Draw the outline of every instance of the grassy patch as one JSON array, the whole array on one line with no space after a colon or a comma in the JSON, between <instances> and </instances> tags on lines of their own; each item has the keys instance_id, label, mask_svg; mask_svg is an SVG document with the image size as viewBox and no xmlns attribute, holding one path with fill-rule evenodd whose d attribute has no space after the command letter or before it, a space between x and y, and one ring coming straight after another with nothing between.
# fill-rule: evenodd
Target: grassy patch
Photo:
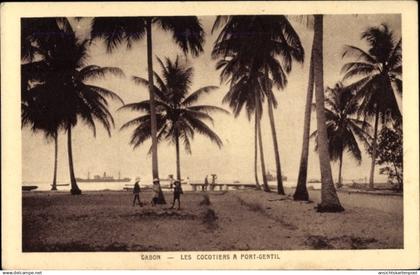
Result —
<instances>
[{"instance_id":1,"label":"grassy patch","mask_svg":"<svg viewBox=\"0 0 420 275\"><path fill-rule=\"evenodd\" d=\"M209 208L208 208L204 214L203 213L202 221L205 226L209 229L216 229L218 226L217 220L218 218L216 213L213 209Z\"/></svg>"},{"instance_id":2,"label":"grassy patch","mask_svg":"<svg viewBox=\"0 0 420 275\"><path fill-rule=\"evenodd\" d=\"M211 202L209 198L208 194L204 194L203 197L202 201L200 201L199 205L207 205L205 206L211 205Z\"/></svg>"}]
</instances>

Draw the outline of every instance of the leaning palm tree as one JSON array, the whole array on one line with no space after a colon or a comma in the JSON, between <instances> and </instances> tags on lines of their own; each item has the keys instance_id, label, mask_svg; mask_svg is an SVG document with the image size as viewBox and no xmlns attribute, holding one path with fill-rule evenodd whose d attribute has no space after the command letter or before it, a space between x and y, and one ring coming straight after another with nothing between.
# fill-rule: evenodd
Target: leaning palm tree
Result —
<instances>
[{"instance_id":1,"label":"leaning palm tree","mask_svg":"<svg viewBox=\"0 0 420 275\"><path fill-rule=\"evenodd\" d=\"M293 196L294 200L301 201L309 201L309 195L306 184L307 180L308 157L309 153L310 126L311 117L312 105L314 90L314 73L313 69L314 65L313 63L314 49L314 45L312 45L312 49L309 67L309 74L307 90L305 106L304 119L303 139L302 144L302 148L299 169L297 184L295 191Z\"/></svg>"},{"instance_id":2,"label":"leaning palm tree","mask_svg":"<svg viewBox=\"0 0 420 275\"><path fill-rule=\"evenodd\" d=\"M322 212L342 212L344 209L341 205L334 186L331 170L331 165L329 156L328 139L324 103L324 87L323 64L323 15L314 15L314 31L313 56L311 57L314 65L313 69L316 105L317 130L318 132L318 151L321 174L321 202L317 207L317 211Z\"/></svg>"},{"instance_id":3,"label":"leaning palm tree","mask_svg":"<svg viewBox=\"0 0 420 275\"><path fill-rule=\"evenodd\" d=\"M157 58L162 70L161 74L154 73L156 84L154 87L158 135L158 142L167 141L175 145L176 151L176 178L181 181L180 148L180 143L182 143L186 152L191 154L191 142L196 132L208 138L220 148L223 144L221 139L217 135L205 122L213 123L213 119L210 115L211 112L230 113L220 107L208 105L194 105L200 98L200 97L219 88L215 86L205 86L191 93L190 92L193 74L193 68L181 63L178 57L173 61L166 57L165 62ZM124 110L141 111L146 113L124 124L120 129L125 129L134 126L136 127L134 131L130 142L135 148L142 144L151 137L151 129L150 125L151 115L148 99L137 103L127 104L119 109ZM147 80L140 77L133 76L134 83L148 87L149 84Z\"/></svg>"},{"instance_id":4,"label":"leaning palm tree","mask_svg":"<svg viewBox=\"0 0 420 275\"><path fill-rule=\"evenodd\" d=\"M373 189L374 185L375 162L377 153L377 139L379 123L383 124L390 118L397 118L401 117L401 111L399 107L397 98L401 97L402 91L402 82L401 78L402 70L402 66L401 39L396 40L393 33L387 25L383 24L378 27L371 27L362 33L361 38L367 41L369 48L367 52L360 48L353 46L346 46L342 57L356 57L355 61L347 63L343 66L344 80L357 79L350 86L356 93L356 99L360 100L360 105L359 114L364 116L365 119L374 118L374 131L372 145L372 159L369 182L369 187Z\"/></svg>"},{"instance_id":5,"label":"leaning palm tree","mask_svg":"<svg viewBox=\"0 0 420 275\"><path fill-rule=\"evenodd\" d=\"M165 17L153 17L98 17L93 19L92 26L92 38L105 38L108 52L114 50L119 44L124 43L130 48L133 42L142 39L146 36L147 42L147 56L150 111L151 119L152 159L152 168L153 178L159 178L158 168L157 141L157 121L155 108L153 87L154 87L153 71L152 34L152 25L159 27L160 29L171 33L173 38L176 43L185 53L190 52L195 56L203 51L202 46L204 42L204 32L200 23L196 16Z\"/></svg>"},{"instance_id":6,"label":"leaning palm tree","mask_svg":"<svg viewBox=\"0 0 420 275\"><path fill-rule=\"evenodd\" d=\"M304 52L299 37L285 16L280 15L276 16L240 16L218 17L215 22L214 29L218 27L225 20L225 25L216 41L213 51L213 57L218 58L224 58L230 54L236 54L235 58L231 59L231 63L225 72L235 73L233 69L237 70L238 66L249 67L251 76L257 78L261 73L264 79L260 83L262 90L267 95L268 111L272 133L273 143L275 155L277 179L277 190L279 194L284 194L282 179L279 151L273 111L273 107L276 107L275 97L272 91L273 83L278 89L283 89L287 83L287 74L292 70L292 60L303 62Z\"/></svg>"},{"instance_id":7,"label":"leaning palm tree","mask_svg":"<svg viewBox=\"0 0 420 275\"><path fill-rule=\"evenodd\" d=\"M340 212L344 210L339 201L334 185L332 177L330 160L328 153L328 146L325 113L324 110L324 94L323 71L323 19L324 15L319 14L306 17L307 25L313 27L314 33L310 63L304 122L304 128L301 157L297 187L294 194L294 200L308 200L309 198L306 186L309 148L309 138L312 98L315 89L317 128L321 137L319 141L319 157L322 186L321 187L321 202L317 207L318 212Z\"/></svg>"},{"instance_id":8,"label":"leaning palm tree","mask_svg":"<svg viewBox=\"0 0 420 275\"><path fill-rule=\"evenodd\" d=\"M351 91L342 85L342 83L337 83L334 88L327 88L327 97L325 103L326 105L325 109L328 140L329 151L330 159L334 161L339 161L339 167L337 187L338 188L342 187L342 175L343 155L346 150L360 164L362 157L361 152L357 140L358 139L367 147L370 143L370 137L368 133L370 126L366 121L358 119L356 115L358 107L357 101L353 100L354 96ZM318 144L317 131L314 131L311 136L312 137L316 138L315 149L317 152Z\"/></svg>"},{"instance_id":9,"label":"leaning palm tree","mask_svg":"<svg viewBox=\"0 0 420 275\"><path fill-rule=\"evenodd\" d=\"M86 66L88 40L79 41L71 26L66 19L62 21L57 21L59 31L52 34L48 33L46 35L52 37L47 44L44 40L34 41L40 45L43 41L46 45L40 48L46 53L42 56L44 65L42 66L43 70L37 72L39 78L35 86L29 91L35 91L45 96L55 94L49 99L48 107L67 133L67 140L71 189L71 194L82 194L77 184L74 171L71 136L71 130L80 120L93 130L95 136L96 132L95 120L101 123L110 135L110 130L114 122L111 114L108 109L108 103L107 98L116 99L122 102L121 98L113 92L98 86L92 85L89 81L111 74L122 76L123 72L120 69L111 67L101 67L94 65ZM43 29L38 30L42 37ZM48 112L43 115L51 114Z\"/></svg>"}]
</instances>

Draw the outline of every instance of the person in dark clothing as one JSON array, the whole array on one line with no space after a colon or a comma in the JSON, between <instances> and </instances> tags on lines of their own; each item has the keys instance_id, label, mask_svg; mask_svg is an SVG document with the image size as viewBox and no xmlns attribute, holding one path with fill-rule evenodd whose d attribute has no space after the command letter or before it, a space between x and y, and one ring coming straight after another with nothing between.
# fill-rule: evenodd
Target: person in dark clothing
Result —
<instances>
[{"instance_id":1,"label":"person in dark clothing","mask_svg":"<svg viewBox=\"0 0 420 275\"><path fill-rule=\"evenodd\" d=\"M133 192L134 196L133 203L133 207L135 206L136 200L140 206L141 207L142 207L142 203L141 203L139 195L140 191L140 188L139 181L136 181L134 185Z\"/></svg>"},{"instance_id":2,"label":"person in dark clothing","mask_svg":"<svg viewBox=\"0 0 420 275\"><path fill-rule=\"evenodd\" d=\"M203 191L207 191L209 183L208 181L208 177L207 174L204 181L203 190Z\"/></svg>"},{"instance_id":3,"label":"person in dark clothing","mask_svg":"<svg viewBox=\"0 0 420 275\"><path fill-rule=\"evenodd\" d=\"M178 180L177 179L174 183L174 195L173 202L171 208L172 209L174 207L176 199L178 202L178 211L180 208L180 197L183 192L180 181Z\"/></svg>"}]
</instances>

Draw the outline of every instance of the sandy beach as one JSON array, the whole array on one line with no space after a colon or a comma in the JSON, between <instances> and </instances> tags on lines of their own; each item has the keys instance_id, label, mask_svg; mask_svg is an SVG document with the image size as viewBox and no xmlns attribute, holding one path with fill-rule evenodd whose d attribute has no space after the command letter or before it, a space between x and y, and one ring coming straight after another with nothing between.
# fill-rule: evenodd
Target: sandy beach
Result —
<instances>
[{"instance_id":1,"label":"sandy beach","mask_svg":"<svg viewBox=\"0 0 420 275\"><path fill-rule=\"evenodd\" d=\"M268 193L252 190L238 190L217 192L186 192L182 197L181 211L169 209L170 204L153 207L149 203L152 196L150 191L141 192L141 200L146 203L143 207L132 207L132 193L122 191L89 191L80 196L72 196L63 192L23 192L23 252L58 251L139 251L260 250L348 249L380 249L403 248L403 196L390 196L339 192L339 197L346 211L341 213L317 213L314 208L319 200L320 192L315 190L310 191L310 196L313 202L295 202L288 196L280 196L275 193ZM172 193L165 193L167 202L172 201ZM293 190L288 189L286 193L290 194Z\"/></svg>"}]
</instances>

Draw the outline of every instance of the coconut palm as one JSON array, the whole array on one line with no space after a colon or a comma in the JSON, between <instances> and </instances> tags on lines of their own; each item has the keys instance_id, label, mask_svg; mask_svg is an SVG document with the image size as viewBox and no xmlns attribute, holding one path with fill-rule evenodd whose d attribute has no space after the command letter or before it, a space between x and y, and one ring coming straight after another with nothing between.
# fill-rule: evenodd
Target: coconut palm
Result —
<instances>
[{"instance_id":1,"label":"coconut palm","mask_svg":"<svg viewBox=\"0 0 420 275\"><path fill-rule=\"evenodd\" d=\"M254 142L254 168L257 190L261 189L258 179L257 167L258 157L258 146L260 149L260 158L264 190L270 190L267 183L263 145L261 137L261 126L260 124L262 116L261 110L264 99L264 93L261 89L261 85L259 84L258 79L250 78L249 68L241 68L235 69L236 74L224 74L229 67L230 61L224 60L220 60L217 65L217 69L223 68L221 75L222 82L226 81L230 83L230 87L223 99L223 103L227 103L232 110L235 117L238 117L244 107L249 121L254 113L255 128L254 129L255 133ZM229 80L225 79L226 76Z\"/></svg>"},{"instance_id":2,"label":"coconut palm","mask_svg":"<svg viewBox=\"0 0 420 275\"><path fill-rule=\"evenodd\" d=\"M61 32L60 25L64 25L69 22L64 18L26 18L21 20L21 102L22 126L29 126L33 132L43 132L47 141L54 140L54 170L51 190L57 190L56 182L57 178L58 134L61 124L60 118L54 114L54 108L57 98L57 94L52 92L50 93L43 92L39 87L35 87L34 83L38 83L43 81L44 73L48 70L48 66L45 60L48 56L48 49L54 45L54 36L50 34ZM43 32L38 31L43 29Z\"/></svg>"},{"instance_id":3,"label":"coconut palm","mask_svg":"<svg viewBox=\"0 0 420 275\"><path fill-rule=\"evenodd\" d=\"M299 37L285 16L240 16L218 17L214 25L215 29L225 20L225 25L217 39L213 51L213 57L225 58L230 54L236 54L235 58L230 59L230 64L226 69L224 73L235 73L234 70L241 66L250 68L251 77L259 77L258 75L262 74L264 78L260 83L262 90L267 96L268 111L272 133L276 164L278 194L284 194L281 171L280 158L273 111L273 106L276 107L275 98L272 89L273 83L278 89L283 89L287 83L287 74L292 70L292 60L303 62L304 52Z\"/></svg>"},{"instance_id":4,"label":"coconut palm","mask_svg":"<svg viewBox=\"0 0 420 275\"><path fill-rule=\"evenodd\" d=\"M49 111L42 115L54 116L67 133L67 140L70 176L72 194L82 194L77 184L74 171L71 136L71 130L80 120L93 130L95 136L96 132L95 120L104 126L109 135L114 122L111 114L108 109L108 103L107 98L116 99L122 102L121 98L113 92L101 87L90 84L89 81L103 77L109 74L122 76L123 72L120 69L111 67L101 67L94 65L86 66L88 40L79 41L71 26L66 19L61 19L57 21L58 31L52 34L48 33L44 35L49 39L37 39L31 44L36 44L38 50L43 52L40 70L34 76L37 80L32 88L28 90L28 94L34 92L34 96L41 94L43 98L49 98L40 102L49 102L46 105ZM40 28L37 32L39 36L42 36L44 30ZM50 116L45 119L51 119Z\"/></svg>"},{"instance_id":5,"label":"coconut palm","mask_svg":"<svg viewBox=\"0 0 420 275\"><path fill-rule=\"evenodd\" d=\"M342 85L342 83L337 83L334 88L327 88L327 97L325 103L326 122L327 128L328 142L330 159L334 161L339 161L339 167L337 187L340 188L342 185L342 176L343 154L346 150L360 165L362 158L361 152L357 140L358 138L367 147L370 143L370 137L368 133L370 126L366 121L358 119L356 115L358 107L357 101L353 100L354 96L351 91ZM315 151L318 147L317 131L314 131L311 136L316 138Z\"/></svg>"},{"instance_id":6,"label":"coconut palm","mask_svg":"<svg viewBox=\"0 0 420 275\"><path fill-rule=\"evenodd\" d=\"M322 212L340 212L344 210L339 201L334 185L332 177L330 160L328 153L328 145L325 114L324 109L324 94L323 71L323 15L314 15L305 17L308 26L313 27L314 33L310 63L304 122L304 128L301 157L297 187L293 196L295 200L308 200L309 198L306 186L309 148L309 137L312 99L314 90L315 89L317 128L319 132L319 157L321 177L322 184L321 189L321 202L317 207L317 211Z\"/></svg>"},{"instance_id":7,"label":"coconut palm","mask_svg":"<svg viewBox=\"0 0 420 275\"><path fill-rule=\"evenodd\" d=\"M57 172L58 138L58 132L61 126L61 122L58 117L54 115L54 97L57 96L53 93L44 92L36 86L32 88L29 86L31 76L27 74L28 67L32 67L32 63L28 63L21 66L22 68L22 79L24 74L26 77L26 81L25 85L22 85L21 111L22 117L22 126L30 128L34 133L41 132L43 133L47 141L54 140L54 170L51 190L57 190Z\"/></svg>"},{"instance_id":8,"label":"coconut palm","mask_svg":"<svg viewBox=\"0 0 420 275\"><path fill-rule=\"evenodd\" d=\"M155 108L153 88L154 86L153 72L152 33L152 25L157 27L164 31L170 32L175 42L185 53L190 52L195 56L203 51L202 46L204 42L204 32L200 23L196 16L181 16L179 17L98 17L93 19L92 26L92 38L101 37L105 39L108 51L115 49L119 44L124 43L130 48L133 42L142 39L146 36L147 42L147 56L150 112L151 118L152 156L152 166L153 178L159 178L158 168L157 141L157 121ZM162 199L164 194L161 194Z\"/></svg>"},{"instance_id":9,"label":"coconut palm","mask_svg":"<svg viewBox=\"0 0 420 275\"><path fill-rule=\"evenodd\" d=\"M168 57L163 61L158 58L159 63L162 71L160 75L155 72L156 85L154 87L158 135L157 138L158 142L167 141L175 145L176 149L176 178L181 181L180 152L180 143L182 143L186 152L191 154L191 142L196 132L208 138L220 148L223 144L221 139L217 135L205 122L214 123L210 113L214 112L229 113L225 110L216 106L195 104L202 96L215 90L219 87L213 86L207 86L200 88L193 92L190 92L193 74L193 68L181 63L178 56L173 62ZM127 104L119 109L124 110L141 111L146 113L127 122L120 129L124 129L135 126L136 127L134 131L130 142L135 148L142 144L151 137L151 114L149 106L149 100L145 100L137 103ZM134 83L148 87L149 84L147 80L140 77L133 76Z\"/></svg>"},{"instance_id":10,"label":"coconut palm","mask_svg":"<svg viewBox=\"0 0 420 275\"><path fill-rule=\"evenodd\" d=\"M373 118L374 122L374 131L372 145L372 159L369 182L369 188L374 188L374 178L378 128L380 122L382 125L390 118L397 118L401 117L401 112L398 101L402 93L402 82L401 78L402 70L402 66L401 39L396 40L393 33L385 23L377 27L371 27L361 34L361 39L365 39L369 46L368 51L362 49L354 46L346 46L342 57L353 57L357 60L345 64L342 69L344 75L343 80L357 79L350 86L356 93L356 98L361 102L359 114L364 116L365 119Z\"/></svg>"},{"instance_id":11,"label":"coconut palm","mask_svg":"<svg viewBox=\"0 0 420 275\"><path fill-rule=\"evenodd\" d=\"M344 210L339 201L334 185L332 177L330 160L329 155L328 140L324 103L323 59L323 15L314 15L314 41L312 50L314 81L316 105L317 130L318 132L318 152L321 174L321 202L317 207L317 211L322 212L340 212Z\"/></svg>"},{"instance_id":12,"label":"coconut palm","mask_svg":"<svg viewBox=\"0 0 420 275\"><path fill-rule=\"evenodd\" d=\"M301 156L299 168L299 172L298 176L297 185L293 196L294 200L301 201L309 201L309 195L306 184L307 180L308 157L309 151L310 126L312 106L313 97L314 89L314 73L313 69L314 65L313 62L314 50L313 52L314 47L312 44L312 50L310 59L308 84L307 91L305 107L303 136Z\"/></svg>"}]
</instances>

